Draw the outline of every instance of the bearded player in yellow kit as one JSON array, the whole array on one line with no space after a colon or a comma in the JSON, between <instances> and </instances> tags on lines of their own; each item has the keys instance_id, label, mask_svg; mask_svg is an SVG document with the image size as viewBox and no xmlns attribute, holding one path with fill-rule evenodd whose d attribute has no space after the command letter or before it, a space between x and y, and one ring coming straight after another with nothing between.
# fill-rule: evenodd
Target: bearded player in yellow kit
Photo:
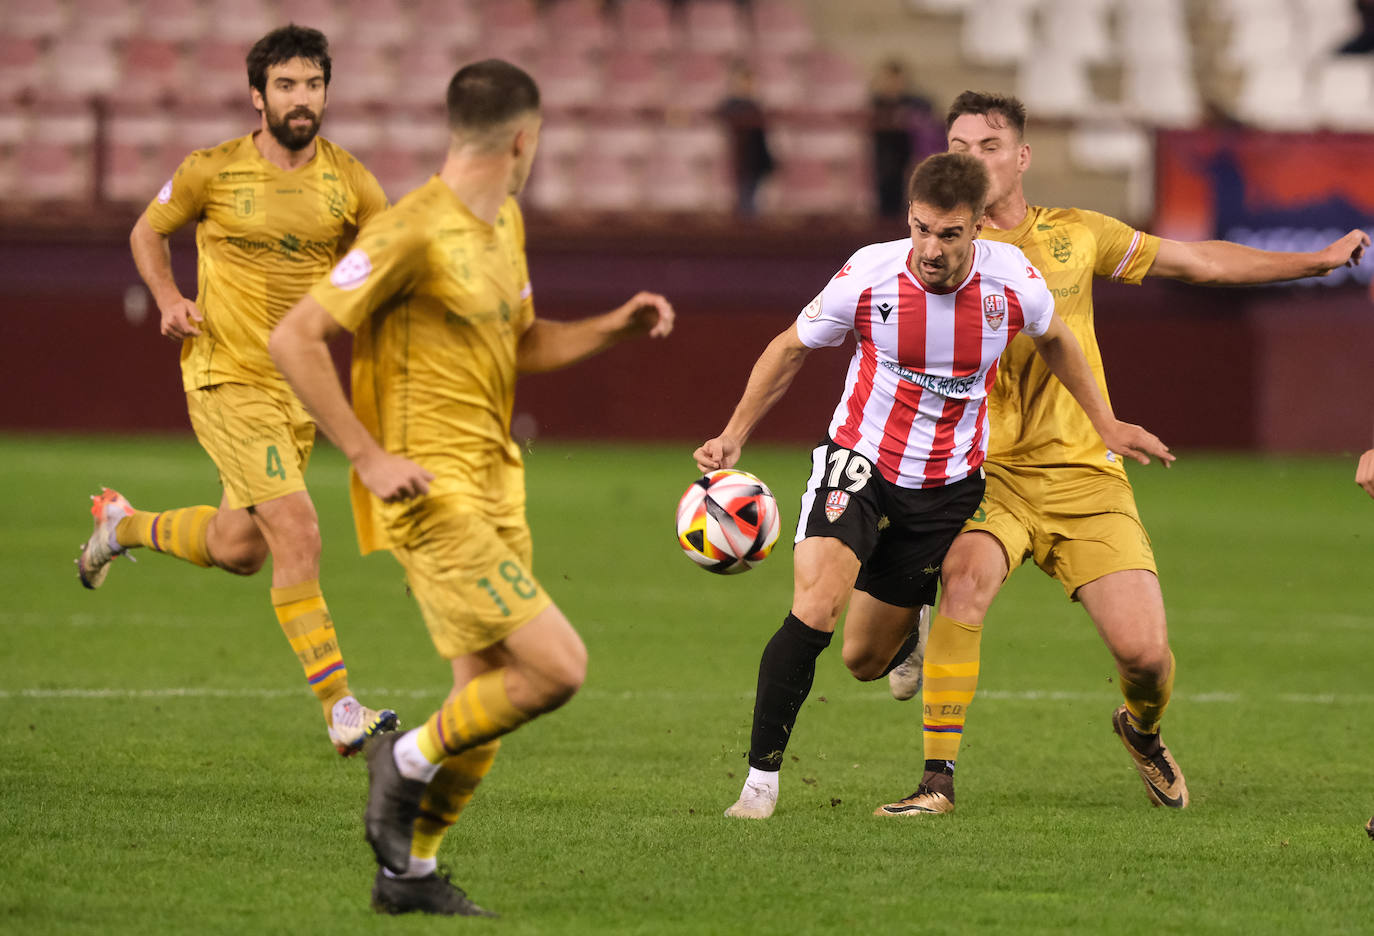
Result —
<instances>
[{"instance_id":1,"label":"bearded player in yellow kit","mask_svg":"<svg viewBox=\"0 0 1374 936\"><path fill-rule=\"evenodd\" d=\"M985 500L944 557L939 610L931 623L922 665L904 667L890 676L894 697L910 698L919 686L924 698L924 770L919 789L904 800L877 808L878 815L901 816L952 812L954 805L953 773L968 707L976 688L983 617L1008 574L1028 558L1060 582L1069 598L1082 603L1115 659L1124 703L1112 713L1112 728L1127 750L1153 805L1183 809L1190 799L1183 773L1160 738L1159 727L1173 687L1175 669L1154 558L1120 459L1104 447L1063 387L1026 348L1013 346L1004 353L995 386L989 396L991 422ZM1184 243L1155 237L1095 211L1029 206L1021 180L1030 163L1025 107L1015 97L969 92L955 99L947 115L948 150L973 155L987 166L991 180L983 237L1015 244L1043 275L1055 298L1055 312L1070 326L1091 363L1104 396L1108 393L1093 326L1092 281L1097 276L1132 284L1154 275L1208 285L1248 285L1322 275L1360 260L1370 238L1358 229L1311 254L1270 252L1222 241Z\"/></svg>"},{"instance_id":2,"label":"bearded player in yellow kit","mask_svg":"<svg viewBox=\"0 0 1374 936\"><path fill-rule=\"evenodd\" d=\"M331 743L345 756L355 753L370 734L396 726L395 712L365 708L352 696L335 631L319 585L320 537L316 513L303 479L314 439L314 425L267 355L267 335L281 317L340 257L361 226L386 208L386 197L374 177L344 150L318 135L332 69L326 38L319 31L292 25L271 32L253 46L246 60L251 99L262 118L258 131L189 155L139 219L130 237L135 264L160 308L162 335L181 343L181 369L190 417L198 441L216 464L224 491L219 507L198 506L154 512L135 510L119 492L107 488L92 499L95 529L76 562L81 583L92 590L103 584L114 558L138 546L173 555L195 565L251 576L272 556L272 601L278 621L322 707ZM195 302L183 297L172 275L168 236L195 221L200 283Z\"/></svg>"},{"instance_id":3,"label":"bearded player in yellow kit","mask_svg":"<svg viewBox=\"0 0 1374 936\"><path fill-rule=\"evenodd\" d=\"M524 71L501 60L466 65L452 78L447 95L451 145L441 172L363 230L356 246L285 318L270 338L272 356L322 428L353 462L353 511L363 552L388 548L400 563L438 653L451 662L453 685L448 698L420 729L374 738L365 749L371 781L364 829L379 863L371 898L378 912L490 916L436 869L438 846L491 766L502 736L569 700L585 679L586 651L578 635L533 574L521 454L509 431L517 373L545 371L574 363L631 336L666 336L673 326L673 309L662 296L643 292L606 314L567 323L536 318L524 248L524 225L516 199L530 172L541 124L538 87ZM331 364L326 341L345 329L354 333L351 409Z\"/></svg>"}]
</instances>

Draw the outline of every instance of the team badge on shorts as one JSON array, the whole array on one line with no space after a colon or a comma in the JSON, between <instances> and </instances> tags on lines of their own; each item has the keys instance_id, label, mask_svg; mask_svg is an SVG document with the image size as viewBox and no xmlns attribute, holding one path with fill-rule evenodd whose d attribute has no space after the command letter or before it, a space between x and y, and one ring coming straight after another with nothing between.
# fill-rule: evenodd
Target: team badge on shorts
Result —
<instances>
[{"instance_id":1,"label":"team badge on shorts","mask_svg":"<svg viewBox=\"0 0 1374 936\"><path fill-rule=\"evenodd\" d=\"M988 295L983 298L983 308L985 319L990 327L994 330L999 329L1005 319L1006 305L1006 298L1001 295Z\"/></svg>"},{"instance_id":2,"label":"team badge on shorts","mask_svg":"<svg viewBox=\"0 0 1374 936\"><path fill-rule=\"evenodd\" d=\"M844 512L850 500L850 494L842 490L832 490L827 496L825 504L825 514L828 522L834 523Z\"/></svg>"}]
</instances>

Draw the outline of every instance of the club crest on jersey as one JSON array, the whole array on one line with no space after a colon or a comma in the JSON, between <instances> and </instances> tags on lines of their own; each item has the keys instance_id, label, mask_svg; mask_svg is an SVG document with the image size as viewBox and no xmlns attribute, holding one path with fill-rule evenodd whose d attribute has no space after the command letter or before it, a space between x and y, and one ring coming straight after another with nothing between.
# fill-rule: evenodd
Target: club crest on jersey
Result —
<instances>
[{"instance_id":1,"label":"club crest on jersey","mask_svg":"<svg viewBox=\"0 0 1374 936\"><path fill-rule=\"evenodd\" d=\"M825 504L825 514L828 522L834 523L844 512L850 500L850 494L842 490L832 490L827 496Z\"/></svg>"},{"instance_id":2,"label":"club crest on jersey","mask_svg":"<svg viewBox=\"0 0 1374 936\"><path fill-rule=\"evenodd\" d=\"M998 330L1004 321L1006 310L1006 298L1001 295L988 295L983 298L983 309L985 320L993 330Z\"/></svg>"}]
</instances>

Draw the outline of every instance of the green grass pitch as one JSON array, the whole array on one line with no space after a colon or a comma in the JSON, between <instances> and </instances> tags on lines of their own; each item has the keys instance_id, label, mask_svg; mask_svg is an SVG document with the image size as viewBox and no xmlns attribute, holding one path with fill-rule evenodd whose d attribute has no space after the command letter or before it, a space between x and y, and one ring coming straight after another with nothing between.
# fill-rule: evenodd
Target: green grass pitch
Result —
<instances>
[{"instance_id":1,"label":"green grass pitch","mask_svg":"<svg viewBox=\"0 0 1374 936\"><path fill-rule=\"evenodd\" d=\"M790 601L790 547L743 577L713 578L677 554L671 527L676 498L694 476L688 447L618 447L535 442L527 457L536 572L586 639L592 660L586 688L567 708L517 731L440 856L478 901L503 913L500 922L376 918L367 906L374 865L361 833L365 767L336 757L268 604L266 572L248 581L150 554L118 563L101 592L80 589L71 562L89 529L86 496L107 482L147 509L218 501L210 463L188 439L0 439L0 711L0 932L33 934L495 932L510 934L1095 933L1354 933L1374 930L1374 846L1361 829L1373 811L1374 503L1352 484L1354 460L1183 456L1172 470L1132 469L1142 511L1156 546L1180 671L1165 735L1189 778L1194 805L1182 814L1153 809L1108 724L1117 697L1110 660L1085 615L1033 566L1017 571L987 620L982 676L959 766L959 811L948 817L881 821L871 809L914 789L921 765L918 706L889 700L885 683L858 684L843 669L836 644L823 658L788 753L778 814L763 824L723 820L743 778L757 657ZM449 683L392 558L356 555L339 454L322 449L309 473L325 537L323 582L358 695L416 725L437 705ZM741 464L773 484L790 531L807 465L803 450L758 448Z\"/></svg>"}]
</instances>

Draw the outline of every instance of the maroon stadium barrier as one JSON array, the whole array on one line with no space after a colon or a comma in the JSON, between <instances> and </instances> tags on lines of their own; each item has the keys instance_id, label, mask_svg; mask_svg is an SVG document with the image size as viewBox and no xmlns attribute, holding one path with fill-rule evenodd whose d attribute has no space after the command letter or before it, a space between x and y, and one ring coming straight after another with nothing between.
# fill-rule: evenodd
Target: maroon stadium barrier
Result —
<instances>
[{"instance_id":1,"label":"maroon stadium barrier","mask_svg":"<svg viewBox=\"0 0 1374 936\"><path fill-rule=\"evenodd\" d=\"M642 288L664 291L679 309L679 328L668 341L630 343L567 371L524 378L516 398L517 432L555 438L700 440L716 432L728 417L759 351L816 293L853 248L873 234L723 231L708 237L671 234L596 239L579 232L533 239L530 253L536 305L542 316L571 318L607 308ZM1374 319L1366 293L1357 287L1212 290L1151 281L1142 287L1098 286L1097 328L1116 409L1122 417L1147 425L1173 446L1281 451L1353 451L1367 446L1374 409L1370 404L1367 350L1374 346ZM113 234L85 243L0 241L0 283L10 307L3 319L4 368L0 368L0 429L8 431L175 431L188 429L174 345L157 334L156 309L138 282L124 239ZM847 366L847 349L813 352L793 389L766 420L756 439L810 442L824 432ZM194 278L194 246L182 239L173 246L179 281L189 290Z\"/></svg>"}]
</instances>

